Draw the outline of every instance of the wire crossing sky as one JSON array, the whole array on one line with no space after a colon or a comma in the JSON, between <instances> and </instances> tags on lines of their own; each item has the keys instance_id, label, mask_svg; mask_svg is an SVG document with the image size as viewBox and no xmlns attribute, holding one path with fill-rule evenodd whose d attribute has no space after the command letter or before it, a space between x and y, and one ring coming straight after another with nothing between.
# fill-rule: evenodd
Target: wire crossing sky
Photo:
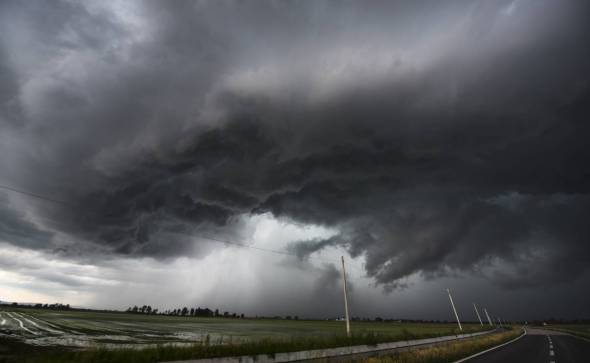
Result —
<instances>
[{"instance_id":1,"label":"wire crossing sky","mask_svg":"<svg viewBox=\"0 0 590 363\"><path fill-rule=\"evenodd\" d=\"M266 252L299 257L299 255L285 251L275 250L257 247L244 242L229 241L213 237L196 234L190 234L191 236L203 239L228 245L236 246L244 248L248 248ZM26 191L21 190L8 186L0 185L0 188L32 197L51 202L61 204L67 206L69 205L65 202L54 199L50 197L44 196ZM340 261L336 260L318 259L324 262L338 263ZM305 258L312 258L316 259L318 258L308 256Z\"/></svg>"},{"instance_id":2,"label":"wire crossing sky","mask_svg":"<svg viewBox=\"0 0 590 363\"><path fill-rule=\"evenodd\" d=\"M3 1L0 10L0 299L7 300L57 302L96 307L125 308L130 305L168 306L172 301L261 315L335 316L341 314L341 279L337 262L341 254L360 277L349 285L353 307L367 315L450 319L444 290L450 287L458 312L471 311L474 302L506 318L582 317L589 303L590 171L589 125L590 81L589 4L581 0L453 0L431 4L403 0L370 2L208 1L109 1L88 3Z\"/></svg>"}]
</instances>

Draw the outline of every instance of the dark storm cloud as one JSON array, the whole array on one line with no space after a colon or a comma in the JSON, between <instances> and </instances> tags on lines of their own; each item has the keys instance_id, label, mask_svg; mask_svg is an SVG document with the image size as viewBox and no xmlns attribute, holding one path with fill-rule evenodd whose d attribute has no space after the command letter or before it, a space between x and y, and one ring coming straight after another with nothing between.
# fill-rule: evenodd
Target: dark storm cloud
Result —
<instances>
[{"instance_id":1,"label":"dark storm cloud","mask_svg":"<svg viewBox=\"0 0 590 363\"><path fill-rule=\"evenodd\" d=\"M5 241L10 241L15 244L23 247L36 249L47 246L50 242L53 236L51 231L44 230L38 227L32 222L28 220L24 214L15 211L13 207L9 205L8 199L4 193L0 191L0 240Z\"/></svg>"},{"instance_id":2,"label":"dark storm cloud","mask_svg":"<svg viewBox=\"0 0 590 363\"><path fill-rule=\"evenodd\" d=\"M590 213L590 149L586 145L590 132L587 120L590 102L588 29L583 15L588 9L583 2L520 1L508 2L446 2L426 7L412 2L386 2L367 7L355 3L323 2L295 3L184 2L139 4L133 11L110 7L90 9L74 4L3 5L3 28L22 29L22 33L2 31L0 58L0 115L2 123L3 180L66 201L72 208L36 205L35 212L45 217L43 227L71 237L82 250L161 257L206 253L193 238L200 233L231 234L240 229L239 216L269 212L280 218L337 228L340 234L325 241L304 241L292 247L301 258L329 246L345 246L353 256L365 256L367 273L385 286L399 286L399 280L417 272L431 278L457 271L476 271L509 288L568 280L585 272L590 255L586 220ZM50 237L31 229L29 247L48 247ZM5 226L27 226L4 206ZM20 246L24 242L3 231L3 239Z\"/></svg>"}]
</instances>

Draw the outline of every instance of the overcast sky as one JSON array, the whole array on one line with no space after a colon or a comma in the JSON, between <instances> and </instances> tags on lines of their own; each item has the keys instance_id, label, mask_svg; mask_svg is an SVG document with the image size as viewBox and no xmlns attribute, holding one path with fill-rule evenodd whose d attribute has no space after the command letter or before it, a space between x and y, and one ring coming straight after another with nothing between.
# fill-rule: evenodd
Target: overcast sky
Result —
<instances>
[{"instance_id":1,"label":"overcast sky","mask_svg":"<svg viewBox=\"0 0 590 363\"><path fill-rule=\"evenodd\" d=\"M264 315L334 316L343 314L339 257L344 254L349 270L352 315L438 319L453 319L445 289L451 287L463 319L476 319L470 304L474 302L508 319L589 317L590 295L590 31L587 0L439 1L243 1L2 1L0 12L0 300L59 303L111 309L147 304L164 309L187 305Z\"/></svg>"}]
</instances>

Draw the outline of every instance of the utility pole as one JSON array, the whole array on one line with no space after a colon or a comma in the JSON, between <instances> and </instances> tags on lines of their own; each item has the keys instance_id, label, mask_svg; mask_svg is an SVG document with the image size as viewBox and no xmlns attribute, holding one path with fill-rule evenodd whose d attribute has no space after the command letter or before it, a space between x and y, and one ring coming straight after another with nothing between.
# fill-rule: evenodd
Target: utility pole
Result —
<instances>
[{"instance_id":1,"label":"utility pole","mask_svg":"<svg viewBox=\"0 0 590 363\"><path fill-rule=\"evenodd\" d=\"M455 307L451 296L450 290L447 287L447 290L452 307L458 324L460 331L462 331L462 327L460 321Z\"/></svg>"},{"instance_id":2,"label":"utility pole","mask_svg":"<svg viewBox=\"0 0 590 363\"><path fill-rule=\"evenodd\" d=\"M481 326L483 326L483 325L480 315L478 311L475 303L473 303L474 308L479 321Z\"/></svg>"},{"instance_id":3,"label":"utility pole","mask_svg":"<svg viewBox=\"0 0 590 363\"><path fill-rule=\"evenodd\" d=\"M486 308L484 308L484 311L486 315L490 326L493 326L492 322Z\"/></svg>"},{"instance_id":4,"label":"utility pole","mask_svg":"<svg viewBox=\"0 0 590 363\"><path fill-rule=\"evenodd\" d=\"M350 336L350 326L349 313L347 297L347 285L345 267L344 261L344 257L342 256L341 255L342 265L343 289L344 295L345 314L346 328L346 333L349 338Z\"/></svg>"}]
</instances>

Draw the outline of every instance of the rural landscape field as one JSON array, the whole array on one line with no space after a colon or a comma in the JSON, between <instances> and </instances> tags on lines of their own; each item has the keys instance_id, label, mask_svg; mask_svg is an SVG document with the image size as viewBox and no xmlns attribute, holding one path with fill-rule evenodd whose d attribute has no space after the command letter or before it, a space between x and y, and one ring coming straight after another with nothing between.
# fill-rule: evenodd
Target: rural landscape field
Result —
<instances>
[{"instance_id":1,"label":"rural landscape field","mask_svg":"<svg viewBox=\"0 0 590 363\"><path fill-rule=\"evenodd\" d=\"M0 363L341 363L345 362L378 363L590 363L590 0L0 0Z\"/></svg>"},{"instance_id":2,"label":"rural landscape field","mask_svg":"<svg viewBox=\"0 0 590 363\"><path fill-rule=\"evenodd\" d=\"M374 322L359 321L353 323L354 335L350 338L346 338L343 321L321 320L252 319L185 317L133 314L121 312L57 311L27 308L7 308L0 310L0 346L4 346L4 359L15 358L39 359L39 352L45 355L58 354L59 358L63 352L136 350L167 347L172 352L177 349L207 346L234 347L239 353L241 345L245 353L254 354L274 352L322 348L354 344L367 344L458 334L457 324ZM463 332L475 332L484 329L478 324L464 324ZM204 356L227 354L222 348L213 352L203 352ZM12 344L19 344L19 352L9 351ZM154 361L148 357L145 361Z\"/></svg>"},{"instance_id":3,"label":"rural landscape field","mask_svg":"<svg viewBox=\"0 0 590 363\"><path fill-rule=\"evenodd\" d=\"M222 318L180 317L118 313L63 311L51 311L28 309L0 310L1 331L4 337L9 336L34 346L93 347L99 346L110 347L133 346L168 343L177 344L202 342L208 339L211 344L236 343L270 338L287 339L294 337L326 337L345 334L344 321L265 319L244 319ZM369 334L400 339L446 335L458 333L457 324L423 324L380 322L353 322L355 332L362 334ZM479 324L464 325L464 332L478 331L482 329Z\"/></svg>"}]
</instances>

